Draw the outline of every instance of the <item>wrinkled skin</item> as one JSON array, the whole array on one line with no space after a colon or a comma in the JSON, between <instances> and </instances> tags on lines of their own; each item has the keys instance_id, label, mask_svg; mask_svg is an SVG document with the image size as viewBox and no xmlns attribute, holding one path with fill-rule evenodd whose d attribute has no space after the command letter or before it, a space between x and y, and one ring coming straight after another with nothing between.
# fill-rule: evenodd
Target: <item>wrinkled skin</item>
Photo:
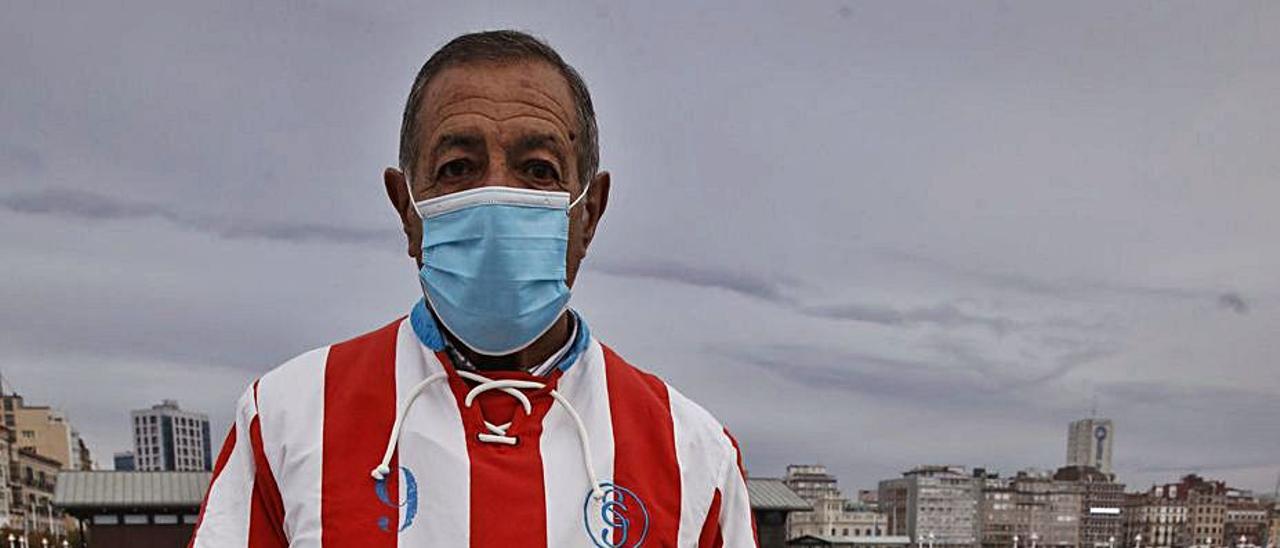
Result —
<instances>
[{"instance_id":1,"label":"wrinkled skin","mask_svg":"<svg viewBox=\"0 0 1280 548\"><path fill-rule=\"evenodd\" d=\"M569 192L573 201L584 191L575 146L580 134L569 84L550 64L540 61L472 64L447 68L438 73L427 86L419 113L418 157L407 167L408 175L394 167L383 171L387 195L401 220L410 254L421 268L422 225L412 203L481 186L504 186ZM567 283L571 288L608 203L610 175L602 171L592 177L586 197L571 210L567 258ZM486 356L475 353L446 332L453 343L475 366L488 369L525 369L542 363L571 337L568 315L562 315L550 330L525 349L506 356ZM406 191L405 177L411 177L412 197Z\"/></svg>"}]
</instances>

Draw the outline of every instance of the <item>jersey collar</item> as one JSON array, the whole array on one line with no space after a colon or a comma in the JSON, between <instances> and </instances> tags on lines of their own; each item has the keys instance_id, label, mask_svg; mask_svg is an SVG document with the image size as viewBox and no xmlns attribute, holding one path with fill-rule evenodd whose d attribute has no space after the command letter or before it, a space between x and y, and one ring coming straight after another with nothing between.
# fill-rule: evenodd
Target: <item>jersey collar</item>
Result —
<instances>
[{"instance_id":1,"label":"jersey collar","mask_svg":"<svg viewBox=\"0 0 1280 548\"><path fill-rule=\"evenodd\" d=\"M427 309L424 298L420 298L412 308L409 318L414 332L421 344L434 352L445 350L449 347L447 340L442 334L436 322ZM544 377L554 370L567 371L588 348L590 341L590 332L586 322L576 311L568 308L568 313L572 314L575 319L576 328L570 348L560 359L556 365L543 373Z\"/></svg>"}]
</instances>

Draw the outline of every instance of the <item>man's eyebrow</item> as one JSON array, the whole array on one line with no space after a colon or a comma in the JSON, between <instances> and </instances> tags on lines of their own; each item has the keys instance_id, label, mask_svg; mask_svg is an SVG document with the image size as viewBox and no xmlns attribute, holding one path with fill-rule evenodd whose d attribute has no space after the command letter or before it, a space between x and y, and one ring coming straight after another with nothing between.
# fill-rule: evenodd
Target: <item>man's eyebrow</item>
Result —
<instances>
[{"instance_id":1,"label":"man's eyebrow","mask_svg":"<svg viewBox=\"0 0 1280 548\"><path fill-rule=\"evenodd\" d=\"M564 146L560 138L553 134L549 133L538 133L522 136L516 141L511 152L518 155L535 150L546 150L552 154L563 164L565 160Z\"/></svg>"},{"instance_id":2,"label":"man's eyebrow","mask_svg":"<svg viewBox=\"0 0 1280 548\"><path fill-rule=\"evenodd\" d=\"M458 148L469 150L479 149L483 147L484 141L482 137L476 134L467 133L459 134L443 134L432 149L432 157L439 155L449 149Z\"/></svg>"}]
</instances>

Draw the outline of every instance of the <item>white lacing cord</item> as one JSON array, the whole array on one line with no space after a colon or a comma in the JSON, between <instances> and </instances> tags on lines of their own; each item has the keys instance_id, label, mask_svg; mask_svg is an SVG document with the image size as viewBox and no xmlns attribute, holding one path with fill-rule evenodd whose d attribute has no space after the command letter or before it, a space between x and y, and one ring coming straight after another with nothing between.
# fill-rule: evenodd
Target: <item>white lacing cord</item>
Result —
<instances>
[{"instance_id":1,"label":"white lacing cord","mask_svg":"<svg viewBox=\"0 0 1280 548\"><path fill-rule=\"evenodd\" d=\"M564 407L574 421L578 431L584 463L591 486L593 497L598 501L603 500L605 495L601 484L596 473L591 455L586 426L576 410L558 391L553 389L549 394Z\"/></svg>"},{"instance_id":2,"label":"white lacing cord","mask_svg":"<svg viewBox=\"0 0 1280 548\"><path fill-rule=\"evenodd\" d=\"M531 402L521 389L535 390L544 388L546 384L533 381L493 379L468 371L457 370L459 376L478 383L464 398L464 407L470 407L478 395L489 390L499 390L518 399L526 415L533 413ZM439 372L429 376L415 386L399 409L381 463L370 472L374 480L383 480L390 471L389 463L395 451L404 419L415 400L428 386L447 377L446 372ZM563 395L554 389L549 392L553 399L563 406L575 423L583 456L584 465L592 487L593 498L602 501L604 494L591 457L588 433L580 415ZM515 445L519 440L507 434L511 421L497 426L484 419L483 423L489 433L479 432L477 437L480 442Z\"/></svg>"},{"instance_id":3,"label":"white lacing cord","mask_svg":"<svg viewBox=\"0 0 1280 548\"><path fill-rule=\"evenodd\" d=\"M412 388L405 402L400 407L396 416L381 463L370 472L374 480L383 480L390 471L389 464L397 445L403 421L410 407L421 393L430 385L447 377L446 373L442 371L430 375Z\"/></svg>"},{"instance_id":4,"label":"white lacing cord","mask_svg":"<svg viewBox=\"0 0 1280 548\"><path fill-rule=\"evenodd\" d=\"M532 410L531 401L518 389L542 389L545 385L539 382L515 380L490 380L485 377L465 371L459 371L459 375L479 383L468 392L464 399L464 407L470 407L477 396L485 391L497 389L514 397L520 402L526 415L531 414ZM511 421L500 425L494 425L486 420L482 422L490 433L479 433L477 437L481 442L514 445L518 442L517 438L506 435L506 430L510 427Z\"/></svg>"}]
</instances>

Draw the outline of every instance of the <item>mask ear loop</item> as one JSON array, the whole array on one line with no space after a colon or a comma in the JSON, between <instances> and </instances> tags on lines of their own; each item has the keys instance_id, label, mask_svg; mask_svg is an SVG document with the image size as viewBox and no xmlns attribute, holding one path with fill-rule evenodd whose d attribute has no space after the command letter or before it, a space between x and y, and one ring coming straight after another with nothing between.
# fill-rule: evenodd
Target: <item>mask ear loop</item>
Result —
<instances>
[{"instance_id":1,"label":"mask ear loop","mask_svg":"<svg viewBox=\"0 0 1280 548\"><path fill-rule=\"evenodd\" d=\"M570 211L580 202L586 197L590 189L591 185L591 180L589 179L583 190L581 194L568 205L566 209L566 215Z\"/></svg>"},{"instance_id":2,"label":"mask ear loop","mask_svg":"<svg viewBox=\"0 0 1280 548\"><path fill-rule=\"evenodd\" d=\"M411 204L420 220L424 219L418 206L418 203L415 199L412 191L410 179L409 175L405 172L405 183L407 194Z\"/></svg>"}]
</instances>

